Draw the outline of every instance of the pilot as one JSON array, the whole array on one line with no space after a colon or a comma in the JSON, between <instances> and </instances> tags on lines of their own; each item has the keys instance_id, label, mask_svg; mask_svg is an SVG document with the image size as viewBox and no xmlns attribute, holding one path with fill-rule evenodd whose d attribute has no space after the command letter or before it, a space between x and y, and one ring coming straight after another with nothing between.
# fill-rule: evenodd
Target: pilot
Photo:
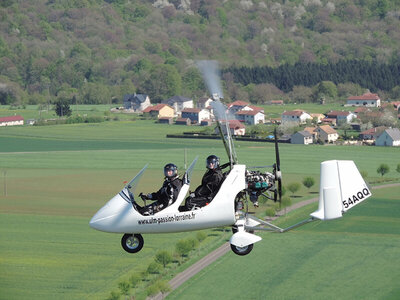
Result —
<instances>
[{"instance_id":1,"label":"pilot","mask_svg":"<svg viewBox=\"0 0 400 300\"><path fill-rule=\"evenodd\" d=\"M195 206L204 206L208 204L214 197L217 193L222 183L224 176L221 169L219 159L216 155L209 155L206 160L206 165L207 171L203 176L201 185L186 199L186 205L185 203L186 210L191 210ZM226 167L225 165L222 167Z\"/></svg>"},{"instance_id":2,"label":"pilot","mask_svg":"<svg viewBox=\"0 0 400 300\"><path fill-rule=\"evenodd\" d=\"M145 195L141 194L139 195L145 200L157 200L151 204L139 209L140 212L144 215L151 215L165 208L175 202L177 198L183 183L178 174L178 169L176 165L172 163L165 164L164 171L165 179L161 188L156 192Z\"/></svg>"}]
</instances>

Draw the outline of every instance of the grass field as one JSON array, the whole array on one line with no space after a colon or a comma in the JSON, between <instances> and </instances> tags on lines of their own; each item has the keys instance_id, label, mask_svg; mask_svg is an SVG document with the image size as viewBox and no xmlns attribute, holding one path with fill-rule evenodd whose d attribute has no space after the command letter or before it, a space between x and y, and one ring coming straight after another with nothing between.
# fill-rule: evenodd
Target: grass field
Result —
<instances>
[{"instance_id":1,"label":"grass field","mask_svg":"<svg viewBox=\"0 0 400 300\"><path fill-rule=\"evenodd\" d=\"M400 240L400 187L373 191L374 196L350 211L342 219L325 222L318 221L284 234L266 233L261 235L264 239L255 245L253 250L248 256L242 257L229 253L188 281L170 295L167 299L204 299L205 290L215 299L400 299L400 289L398 283L400 279L400 258L399 254ZM308 213L313 211L318 207L314 204L289 214L279 222L282 227L306 218Z\"/></svg>"},{"instance_id":2,"label":"grass field","mask_svg":"<svg viewBox=\"0 0 400 300\"><path fill-rule=\"evenodd\" d=\"M176 162L182 171L184 164L184 147L187 151L188 163L196 156L201 156L192 180L194 187L198 184L204 171L204 160L211 152L219 155L225 163L226 155L219 140L165 139L166 133L178 133L193 129L189 127L160 125L149 121L125 121L94 124L82 124L36 127L16 127L0 128L0 299L54 299L55 295L57 299L105 299L111 291L117 289L117 283L134 272L145 269L159 248L172 250L179 239L194 235L190 233L166 235L145 235L145 248L136 255L128 255L120 247L120 236L93 231L88 225L90 218L102 205L122 188L124 180L129 180L148 162L149 166L141 181L140 191L149 192L158 188L162 181L162 167L167 162ZM371 178L377 177L376 169L380 163L387 163L391 166L396 165L399 158L399 149L369 147L305 146L280 145L284 182L299 181L308 174L318 179L320 161L328 159L354 159L360 170L366 170ZM274 149L272 144L241 142L236 144L239 162L251 165L270 164L274 162ZM281 236L290 237L305 235L297 240L279 240L281 235L266 235L260 245L276 238L278 242L271 243L278 251L285 242L293 248L309 239L316 239L314 231L300 231ZM265 257L267 262L269 253L258 252L268 248L257 245L251 257ZM209 244L222 243L220 235L212 233L207 237ZM300 200L314 195L302 188L295 197ZM399 174L392 168L386 177L399 181ZM235 257L233 266L248 259ZM267 272L273 273L271 268L267 267ZM305 244L304 249L310 246Z\"/></svg>"}]
</instances>

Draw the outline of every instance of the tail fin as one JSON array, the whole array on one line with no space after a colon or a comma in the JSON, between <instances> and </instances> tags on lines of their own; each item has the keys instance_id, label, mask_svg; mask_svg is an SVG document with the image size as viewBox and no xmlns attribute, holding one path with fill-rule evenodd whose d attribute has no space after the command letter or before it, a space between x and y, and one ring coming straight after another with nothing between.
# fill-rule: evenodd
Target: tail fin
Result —
<instances>
[{"instance_id":1,"label":"tail fin","mask_svg":"<svg viewBox=\"0 0 400 300\"><path fill-rule=\"evenodd\" d=\"M362 177L353 161L346 161L333 160L329 161L325 161L321 163L320 183L319 202L318 210L312 213L311 216L322 220L328 220L341 217L343 212L345 212L356 205L360 203L372 195L367 185Z\"/></svg>"}]
</instances>

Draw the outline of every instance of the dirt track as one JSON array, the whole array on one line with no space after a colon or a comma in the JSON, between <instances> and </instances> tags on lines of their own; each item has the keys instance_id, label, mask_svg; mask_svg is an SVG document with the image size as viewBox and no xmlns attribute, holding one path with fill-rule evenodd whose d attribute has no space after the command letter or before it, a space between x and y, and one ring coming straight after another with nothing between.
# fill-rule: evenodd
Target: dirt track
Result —
<instances>
[{"instance_id":1,"label":"dirt track","mask_svg":"<svg viewBox=\"0 0 400 300\"><path fill-rule=\"evenodd\" d=\"M218 248L207 255L199 261L191 266L187 269L176 275L173 279L168 282L172 290L176 289L182 284L189 279L223 255L230 251L230 244L227 242ZM304 206L318 201L318 197L316 197L311 199L296 203L277 213L275 217L269 219L269 220L274 220L287 213L294 210ZM375 189L388 188L396 186L400 186L400 183L393 183L395 184L390 184L372 187L371 189ZM146 299L153 300L162 300L164 296L160 293L155 296ZM165 298L168 294L165 294L164 297Z\"/></svg>"}]
</instances>

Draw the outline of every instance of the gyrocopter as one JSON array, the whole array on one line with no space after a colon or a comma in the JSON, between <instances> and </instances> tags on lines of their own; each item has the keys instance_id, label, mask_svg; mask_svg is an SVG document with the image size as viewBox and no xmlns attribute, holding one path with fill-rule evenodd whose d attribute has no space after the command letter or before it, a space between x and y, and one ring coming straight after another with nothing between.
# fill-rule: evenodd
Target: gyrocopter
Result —
<instances>
[{"instance_id":1,"label":"gyrocopter","mask_svg":"<svg viewBox=\"0 0 400 300\"><path fill-rule=\"evenodd\" d=\"M142 234L159 233L169 233L198 230L217 227L231 226L233 234L229 241L233 252L238 255L246 255L251 252L254 244L262 239L253 232L261 230L272 231L282 233L315 220L329 220L341 217L343 213L371 196L370 190L360 174L353 161L335 160L321 162L319 201L318 210L312 213L308 219L287 228L282 228L258 218L248 212L248 201L256 203L259 196L264 196L274 201L280 201L282 192L280 161L277 137L275 132L275 146L276 160L270 172L255 170L238 163L232 137L228 125L229 121L226 115L226 111L219 99L222 95L219 82L218 69L215 62L203 61L197 64L202 72L210 92L214 98L213 108L217 124L229 161L229 170L225 172L223 181L215 197L205 206L194 206L189 210L181 210L182 206L189 191L192 172L197 160L197 156L187 169L182 178L183 184L175 201L164 209L149 215L141 213L137 205L136 189L139 181L146 169L147 165L116 195L103 206L91 219L90 226L95 229L106 232L123 234L121 244L124 250L130 253L138 253L145 243Z\"/></svg>"}]
</instances>

